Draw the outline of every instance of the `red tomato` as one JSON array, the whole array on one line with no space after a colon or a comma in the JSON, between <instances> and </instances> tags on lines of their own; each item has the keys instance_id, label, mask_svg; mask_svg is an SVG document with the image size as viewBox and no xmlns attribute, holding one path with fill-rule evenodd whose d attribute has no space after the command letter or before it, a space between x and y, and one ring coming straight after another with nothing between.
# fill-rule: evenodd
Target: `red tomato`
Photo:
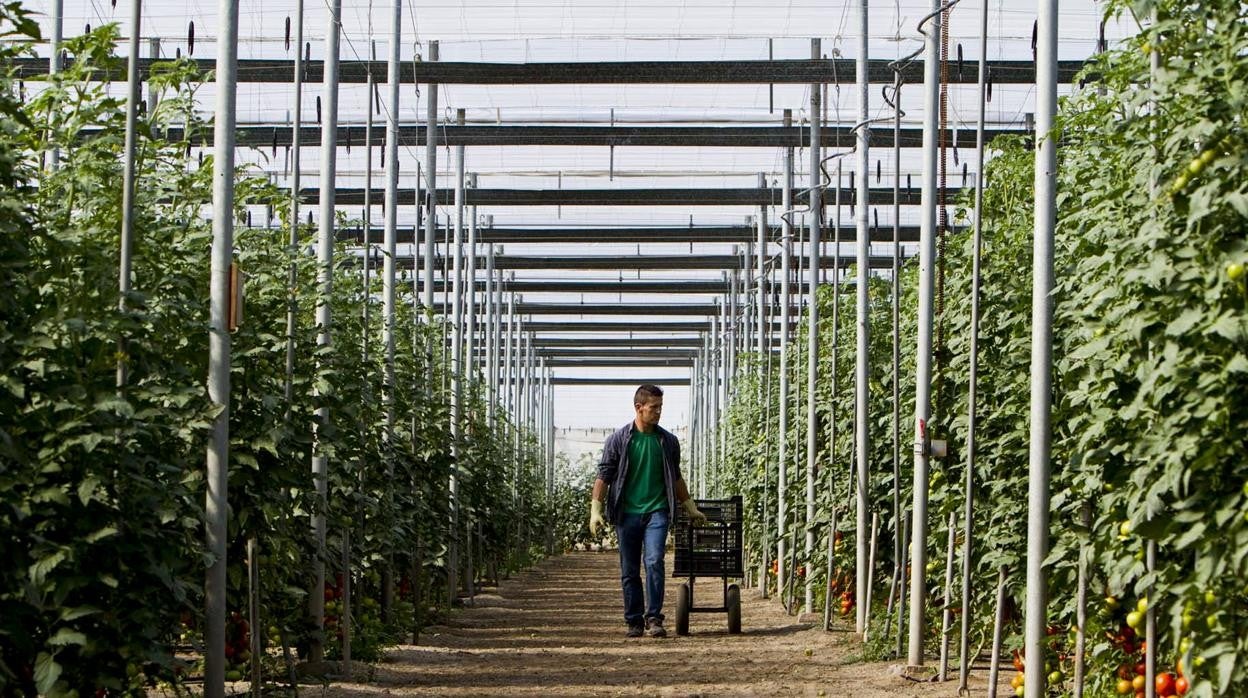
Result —
<instances>
[{"instance_id":1,"label":"red tomato","mask_svg":"<svg viewBox=\"0 0 1248 698\"><path fill-rule=\"evenodd\" d=\"M1117 671L1117 675L1120 680L1130 681L1132 677L1132 668L1128 665L1125 664L1120 666Z\"/></svg>"},{"instance_id":2,"label":"red tomato","mask_svg":"<svg viewBox=\"0 0 1248 698\"><path fill-rule=\"evenodd\" d=\"M1175 681L1175 695L1182 696L1188 692L1190 686L1187 678L1183 676L1179 676Z\"/></svg>"},{"instance_id":3,"label":"red tomato","mask_svg":"<svg viewBox=\"0 0 1248 698\"><path fill-rule=\"evenodd\" d=\"M1146 675L1147 671L1146 662L1140 662L1135 665L1134 670L1136 674L1141 676Z\"/></svg>"},{"instance_id":4,"label":"red tomato","mask_svg":"<svg viewBox=\"0 0 1248 698\"><path fill-rule=\"evenodd\" d=\"M1156 675L1155 684L1156 694L1164 698L1169 698L1175 695L1175 678L1173 674L1167 672Z\"/></svg>"}]
</instances>

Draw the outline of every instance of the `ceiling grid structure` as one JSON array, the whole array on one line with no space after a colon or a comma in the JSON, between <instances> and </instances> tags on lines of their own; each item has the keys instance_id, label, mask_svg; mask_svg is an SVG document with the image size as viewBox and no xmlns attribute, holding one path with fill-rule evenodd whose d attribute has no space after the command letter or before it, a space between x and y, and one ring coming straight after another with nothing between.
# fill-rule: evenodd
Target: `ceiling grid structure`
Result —
<instances>
[{"instance_id":1,"label":"ceiling grid structure","mask_svg":"<svg viewBox=\"0 0 1248 698\"><path fill-rule=\"evenodd\" d=\"M755 234L754 218L765 207L768 236L761 257L771 280L778 281L783 150L794 147L796 208L809 188L809 85L826 83L821 144L827 154L851 149L858 96L853 80L856 49L848 3L615 0L571 3L525 0L507 3L405 2L400 53L398 267L410 266L423 255L420 203L425 191L428 81L438 81L436 267L454 252L446 242L454 215L454 146L465 146L465 168L478 182L464 196L478 217L478 269L484 269L485 245L494 245L505 292L521 295L516 305L555 380L555 425L564 428L609 426L627 417L632 385L649 378L674 386L668 422L682 426L693 353L732 285L727 274L753 265L742 253ZM268 0L242 11L238 97L238 163L290 186L293 46L288 52L282 28L296 0ZM387 9L375 0L343 0L335 207L348 221L337 238L359 243L366 161L363 133L371 100L363 83L369 67L382 90L386 64L367 60L389 52ZM892 123L870 130L871 258L875 273L891 273L894 181L900 180L903 257L917 250L922 59L905 69L900 172L891 164ZM1034 4L1007 0L991 10L993 97L987 108L988 137L1026 137L1034 101L1031 37ZM972 188L976 94L975 11L959 8L951 14L951 38L964 60L950 65L950 190ZM303 89L302 176L304 210L315 210L320 190L321 135L314 107L322 97L328 5L306 2L305 39L310 58ZM921 45L916 25L927 4L910 0L873 8L869 40L870 118L892 120L878 90L893 78L886 64ZM143 38L159 38L161 56L188 55L188 23L197 25L193 58L211 65L216 55L215 4L193 0L185 4L148 3L143 12ZM1095 48L1100 18L1095 6L1064 8L1060 76L1066 82ZM852 163L844 161L839 217L826 194L827 229L840 225L841 261L850 261L856 241ZM114 20L127 36L125 14L86 0L65 0L65 36ZM382 182L383 129L373 128L373 182ZM198 92L200 115L208 117L217 90L209 81ZM373 225L383 217L379 184L371 195ZM604 375L625 382L615 387L582 383ZM1133 33L1133 28L1109 26L1110 41ZM811 38L819 39L824 60L810 59ZM435 305L449 284L435 274ZM804 290L808 272L795 270L791 281ZM211 138L200 138L193 149L211 153ZM428 61L430 41L438 41L439 61ZM805 244L794 242L794 260L808 256ZM32 73L46 70L46 56L29 64ZM384 123L389 105L382 103L373 123ZM795 231L809 227L804 215L796 214ZM755 271L735 285L748 292ZM453 125L456 111L463 110L465 126ZM793 126L782 124L785 109L792 110ZM679 351L658 361L649 352Z\"/></svg>"}]
</instances>

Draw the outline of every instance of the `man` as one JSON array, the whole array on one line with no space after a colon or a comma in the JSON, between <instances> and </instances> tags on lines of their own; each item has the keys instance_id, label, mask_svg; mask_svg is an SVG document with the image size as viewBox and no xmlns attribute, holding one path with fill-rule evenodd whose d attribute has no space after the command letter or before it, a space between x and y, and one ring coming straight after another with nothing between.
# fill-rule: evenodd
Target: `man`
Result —
<instances>
[{"instance_id":1,"label":"man","mask_svg":"<svg viewBox=\"0 0 1248 698\"><path fill-rule=\"evenodd\" d=\"M616 526L620 556L621 576L628 638L639 637L646 633L653 637L665 637L662 609L665 582L664 549L670 523L675 517L677 501L681 504L695 523L706 523L706 516L696 508L680 472L680 447L675 435L658 426L663 404L663 390L648 384L638 387L634 397L635 419L609 436L605 443L592 493L590 527L593 536L604 525L603 508L606 502L606 517ZM644 550L646 577L644 600L639 572Z\"/></svg>"}]
</instances>

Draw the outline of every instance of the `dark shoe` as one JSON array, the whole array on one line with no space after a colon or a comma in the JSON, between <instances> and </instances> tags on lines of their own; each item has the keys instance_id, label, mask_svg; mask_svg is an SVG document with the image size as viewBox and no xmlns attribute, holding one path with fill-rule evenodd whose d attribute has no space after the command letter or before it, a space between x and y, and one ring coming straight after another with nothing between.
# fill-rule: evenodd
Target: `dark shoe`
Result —
<instances>
[{"instance_id":1,"label":"dark shoe","mask_svg":"<svg viewBox=\"0 0 1248 698\"><path fill-rule=\"evenodd\" d=\"M658 618L649 618L647 621L647 633L650 637L659 638L663 638L667 636L666 630L664 629L662 619Z\"/></svg>"},{"instance_id":2,"label":"dark shoe","mask_svg":"<svg viewBox=\"0 0 1248 698\"><path fill-rule=\"evenodd\" d=\"M629 638L635 638L642 637L644 633L644 627L639 624L630 624L627 631L626 636Z\"/></svg>"}]
</instances>

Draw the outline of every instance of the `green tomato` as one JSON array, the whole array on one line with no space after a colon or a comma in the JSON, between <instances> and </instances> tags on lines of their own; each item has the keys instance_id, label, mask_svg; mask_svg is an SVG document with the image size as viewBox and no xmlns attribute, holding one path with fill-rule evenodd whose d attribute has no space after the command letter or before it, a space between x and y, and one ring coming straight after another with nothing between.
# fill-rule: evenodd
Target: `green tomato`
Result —
<instances>
[{"instance_id":1,"label":"green tomato","mask_svg":"<svg viewBox=\"0 0 1248 698\"><path fill-rule=\"evenodd\" d=\"M1143 613L1133 611L1128 613L1126 617L1126 622L1129 627L1133 629L1138 629L1143 621Z\"/></svg>"},{"instance_id":2,"label":"green tomato","mask_svg":"<svg viewBox=\"0 0 1248 698\"><path fill-rule=\"evenodd\" d=\"M1055 670L1051 672L1048 676L1048 684L1053 685L1060 684L1064 677L1063 672Z\"/></svg>"},{"instance_id":3,"label":"green tomato","mask_svg":"<svg viewBox=\"0 0 1248 698\"><path fill-rule=\"evenodd\" d=\"M1204 168L1206 163L1198 156L1190 162L1187 168L1187 172L1192 175L1198 175Z\"/></svg>"},{"instance_id":4,"label":"green tomato","mask_svg":"<svg viewBox=\"0 0 1248 698\"><path fill-rule=\"evenodd\" d=\"M1238 262L1229 264L1226 268L1226 274L1231 281L1240 281L1245 275L1245 264ZM1244 488L1245 493L1248 494L1248 482L1246 482Z\"/></svg>"},{"instance_id":5,"label":"green tomato","mask_svg":"<svg viewBox=\"0 0 1248 698\"><path fill-rule=\"evenodd\" d=\"M1243 483L1242 489L1244 496L1248 497L1248 479ZM1240 271L1241 277L1243 272L1243 265L1240 265ZM1229 274L1229 268L1228 270L1228 276Z\"/></svg>"},{"instance_id":6,"label":"green tomato","mask_svg":"<svg viewBox=\"0 0 1248 698\"><path fill-rule=\"evenodd\" d=\"M1211 590L1207 590L1204 595L1204 601L1207 606L1214 606L1217 601L1217 597L1215 593Z\"/></svg>"},{"instance_id":7,"label":"green tomato","mask_svg":"<svg viewBox=\"0 0 1248 698\"><path fill-rule=\"evenodd\" d=\"M1119 532L1121 536L1130 536L1132 529L1132 525L1130 520L1123 520L1120 524L1119 528Z\"/></svg>"},{"instance_id":8,"label":"green tomato","mask_svg":"<svg viewBox=\"0 0 1248 698\"><path fill-rule=\"evenodd\" d=\"M1112 596L1107 596L1105 599L1105 604L1108 609L1112 611L1117 610L1120 606L1120 602L1116 597Z\"/></svg>"},{"instance_id":9,"label":"green tomato","mask_svg":"<svg viewBox=\"0 0 1248 698\"><path fill-rule=\"evenodd\" d=\"M1216 158L1216 151L1212 148L1210 148L1205 150L1200 154L1199 158L1206 166Z\"/></svg>"},{"instance_id":10,"label":"green tomato","mask_svg":"<svg viewBox=\"0 0 1248 698\"><path fill-rule=\"evenodd\" d=\"M1137 602L1136 610L1140 613L1145 613L1148 609L1149 605L1147 596L1145 596L1140 598Z\"/></svg>"},{"instance_id":11,"label":"green tomato","mask_svg":"<svg viewBox=\"0 0 1248 698\"><path fill-rule=\"evenodd\" d=\"M1186 654L1191 647L1191 641L1190 637L1183 637L1180 641L1179 646L1179 650L1180 654Z\"/></svg>"}]
</instances>

